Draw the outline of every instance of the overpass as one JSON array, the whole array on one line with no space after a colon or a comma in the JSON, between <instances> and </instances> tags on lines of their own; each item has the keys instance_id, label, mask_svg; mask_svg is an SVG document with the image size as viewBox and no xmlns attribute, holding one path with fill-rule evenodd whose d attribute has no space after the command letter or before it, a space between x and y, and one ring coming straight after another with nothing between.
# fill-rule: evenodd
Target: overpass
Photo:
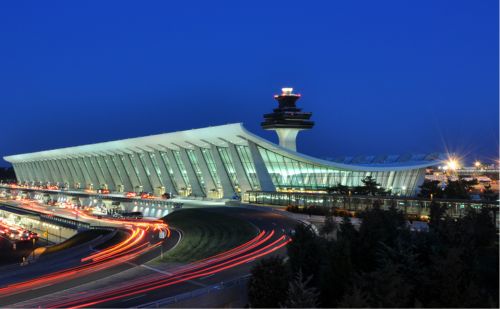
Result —
<instances>
[{"instance_id":1,"label":"overpass","mask_svg":"<svg viewBox=\"0 0 500 309\"><path fill-rule=\"evenodd\" d=\"M175 199L154 198L128 197L123 194L104 194L93 192L65 190L55 190L13 185L0 184L0 197L12 199L24 199L24 198L36 200L46 204L49 203L68 203L80 207L88 207L99 208L104 212L123 211L128 212L135 211L139 211L143 213L145 217L163 217L175 210L184 206L184 204L192 204L201 203L209 205L224 205L224 200L215 201L202 198L191 198Z\"/></svg>"}]
</instances>

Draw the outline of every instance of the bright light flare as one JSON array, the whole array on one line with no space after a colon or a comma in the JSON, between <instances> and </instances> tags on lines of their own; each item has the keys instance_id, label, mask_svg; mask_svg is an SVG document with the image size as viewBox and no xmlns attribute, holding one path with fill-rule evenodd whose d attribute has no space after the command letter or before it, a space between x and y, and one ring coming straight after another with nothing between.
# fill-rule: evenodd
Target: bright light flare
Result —
<instances>
[{"instance_id":1,"label":"bright light flare","mask_svg":"<svg viewBox=\"0 0 500 309\"><path fill-rule=\"evenodd\" d=\"M446 163L447 169L454 171L458 169L459 169L460 165L457 159L452 157L451 159L450 157Z\"/></svg>"}]
</instances>

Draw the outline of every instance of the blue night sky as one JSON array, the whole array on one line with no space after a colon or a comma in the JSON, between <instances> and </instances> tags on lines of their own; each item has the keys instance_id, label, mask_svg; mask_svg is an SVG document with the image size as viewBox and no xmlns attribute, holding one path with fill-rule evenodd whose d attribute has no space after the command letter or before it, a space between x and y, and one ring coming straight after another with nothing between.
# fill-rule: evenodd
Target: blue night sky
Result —
<instances>
[{"instance_id":1,"label":"blue night sky","mask_svg":"<svg viewBox=\"0 0 500 309\"><path fill-rule=\"evenodd\" d=\"M315 129L299 134L299 151L324 158L338 155L419 153L452 151L472 159L490 160L498 157L499 138L498 37L498 1L395 1L177 1L88 1L32 2L8 1L0 3L0 105L2 109L2 124L0 134L0 156L243 121L250 131L274 141L277 136L260 128L261 115L275 108L273 97L284 86L294 87L303 96L298 105L313 113Z\"/></svg>"}]
</instances>

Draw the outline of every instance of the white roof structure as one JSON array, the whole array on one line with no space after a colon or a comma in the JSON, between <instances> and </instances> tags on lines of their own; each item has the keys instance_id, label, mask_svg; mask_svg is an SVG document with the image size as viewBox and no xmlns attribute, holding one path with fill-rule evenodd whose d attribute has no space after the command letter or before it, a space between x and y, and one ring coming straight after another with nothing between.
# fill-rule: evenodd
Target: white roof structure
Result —
<instances>
[{"instance_id":1,"label":"white roof structure","mask_svg":"<svg viewBox=\"0 0 500 309\"><path fill-rule=\"evenodd\" d=\"M222 147L227 147L229 142L236 145L247 145L251 141L263 147L282 154L300 161L344 170L377 171L393 170L394 171L423 168L440 164L444 159L439 153L397 156L371 156L336 158L332 161L315 158L301 153L295 152L268 141L246 130L242 123L229 124L153 135L92 144L9 156L3 157L7 162L14 163L38 160L50 160L71 157L114 154L119 153L151 151L156 149L161 150L167 148L175 150L182 148L191 149L195 147L210 148L211 144Z\"/></svg>"},{"instance_id":2,"label":"white roof structure","mask_svg":"<svg viewBox=\"0 0 500 309\"><path fill-rule=\"evenodd\" d=\"M399 194L414 195L424 178L426 167L440 164L443 158L438 155L368 156L341 158L331 161L315 158L272 143L246 130L241 123L230 124L79 146L8 156L3 159L12 163L19 182L58 185L69 189L108 188L113 191L166 192L187 196L207 197L214 196L226 198L249 191L306 190L324 190L339 184L353 187L363 185L363 179L368 176L373 177L381 186Z\"/></svg>"}]
</instances>

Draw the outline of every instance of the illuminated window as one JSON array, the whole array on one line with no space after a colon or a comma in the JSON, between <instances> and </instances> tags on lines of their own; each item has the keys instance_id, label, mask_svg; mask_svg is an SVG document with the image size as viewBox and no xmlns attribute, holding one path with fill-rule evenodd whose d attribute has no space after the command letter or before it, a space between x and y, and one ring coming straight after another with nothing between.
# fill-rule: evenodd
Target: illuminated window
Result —
<instances>
[{"instance_id":1,"label":"illuminated window","mask_svg":"<svg viewBox=\"0 0 500 309\"><path fill-rule=\"evenodd\" d=\"M217 147L220 156L224 166L226 172L230 180L232 185L235 192L240 192L239 183L237 179L236 173L233 162L232 161L227 148L223 147Z\"/></svg>"},{"instance_id":2,"label":"illuminated window","mask_svg":"<svg viewBox=\"0 0 500 309\"><path fill-rule=\"evenodd\" d=\"M171 163L168 158L167 153L161 152L160 151L161 158L170 176L170 178L172 181L174 188L175 186L176 191L179 191L177 184L174 180L175 179L174 174Z\"/></svg>"},{"instance_id":3,"label":"illuminated window","mask_svg":"<svg viewBox=\"0 0 500 309\"><path fill-rule=\"evenodd\" d=\"M126 167L124 169L128 176L131 181L132 179L132 177L130 177L132 172L134 173L135 177L139 183L139 185L143 185L142 184L138 176L138 172L132 161L133 155L132 158L126 154L124 154L120 156L120 158L124 167ZM127 160L128 160L132 167L132 171L130 171L127 167ZM132 184L133 186L135 185L133 184Z\"/></svg>"},{"instance_id":4,"label":"illuminated window","mask_svg":"<svg viewBox=\"0 0 500 309\"><path fill-rule=\"evenodd\" d=\"M120 169L117 164L121 164L121 162L116 162L116 160L118 160L117 156L110 156L111 160L105 157L105 161L108 166L109 167L112 163L114 167L114 169L117 173L118 177L120 180L121 184L125 184L123 177L123 176L120 171Z\"/></svg>"},{"instance_id":5,"label":"illuminated window","mask_svg":"<svg viewBox=\"0 0 500 309\"><path fill-rule=\"evenodd\" d=\"M205 183L203 177L200 167L193 149L186 149L187 155L194 171L199 184L202 189L203 192L206 193Z\"/></svg>"},{"instance_id":6,"label":"illuminated window","mask_svg":"<svg viewBox=\"0 0 500 309\"><path fill-rule=\"evenodd\" d=\"M190 187L190 183L188 178L187 173L185 166L182 161L180 156L180 152L175 150L172 150L174 157L175 160L183 178L186 185Z\"/></svg>"},{"instance_id":7,"label":"illuminated window","mask_svg":"<svg viewBox=\"0 0 500 309\"><path fill-rule=\"evenodd\" d=\"M221 189L222 187L220 179L217 173L217 170L215 162L212 154L210 149L202 148L201 151L207 165L210 174L217 188Z\"/></svg>"},{"instance_id":8,"label":"illuminated window","mask_svg":"<svg viewBox=\"0 0 500 309\"><path fill-rule=\"evenodd\" d=\"M252 190L260 190L260 188L255 169L254 163L251 157L250 151L248 146L246 146L236 145L237 152L246 174L247 179L248 179L251 186Z\"/></svg>"},{"instance_id":9,"label":"illuminated window","mask_svg":"<svg viewBox=\"0 0 500 309\"><path fill-rule=\"evenodd\" d=\"M158 164L156 160L155 154L153 153L148 153L146 154L150 156L149 157L152 163L157 176L158 176L158 178L162 183L162 185L164 185L162 180L162 176L161 171Z\"/></svg>"}]
</instances>

